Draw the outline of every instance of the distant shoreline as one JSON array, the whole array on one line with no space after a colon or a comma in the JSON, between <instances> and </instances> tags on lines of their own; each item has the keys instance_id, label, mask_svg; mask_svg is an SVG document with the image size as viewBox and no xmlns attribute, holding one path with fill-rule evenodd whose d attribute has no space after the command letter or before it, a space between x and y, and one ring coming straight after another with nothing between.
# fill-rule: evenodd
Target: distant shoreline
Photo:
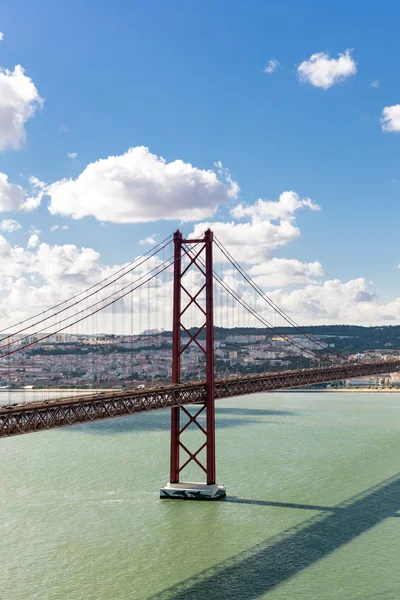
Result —
<instances>
[{"instance_id":1,"label":"distant shoreline","mask_svg":"<svg viewBox=\"0 0 400 600\"><path fill-rule=\"evenodd\" d=\"M47 392L51 393L56 392L79 393L86 393L90 394L102 392L109 392L120 391L120 388L97 388L93 389L81 388L38 388L32 389L18 388L14 389L8 388L0 388L0 392L4 392L8 393L11 392L16 392L20 393L23 392L36 393L34 392L40 393Z\"/></svg>"},{"instance_id":2,"label":"distant shoreline","mask_svg":"<svg viewBox=\"0 0 400 600\"><path fill-rule=\"evenodd\" d=\"M376 387L374 388L333 388L325 389L327 388L315 389L304 389L292 388L288 389L276 390L277 391L305 393L355 393L375 392L384 393L400 393L400 388L386 388Z\"/></svg>"},{"instance_id":3,"label":"distant shoreline","mask_svg":"<svg viewBox=\"0 0 400 600\"><path fill-rule=\"evenodd\" d=\"M323 388L317 389L313 388L307 389L290 388L274 390L270 390L273 392L298 393L369 393L373 392L384 393L400 393L400 388L386 388L382 387L364 388ZM21 388L17 389L0 389L0 393L41 393L45 392L50 393L66 393L70 394L79 393L86 393L90 395L102 392L112 392L121 391L120 388L99 388L95 389L63 388L45 388L25 389Z\"/></svg>"}]
</instances>

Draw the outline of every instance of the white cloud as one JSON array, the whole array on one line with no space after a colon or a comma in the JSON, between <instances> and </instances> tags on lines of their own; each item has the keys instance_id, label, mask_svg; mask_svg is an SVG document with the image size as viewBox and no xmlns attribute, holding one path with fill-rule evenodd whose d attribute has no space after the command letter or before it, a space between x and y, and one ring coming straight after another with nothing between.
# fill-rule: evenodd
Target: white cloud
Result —
<instances>
[{"instance_id":1,"label":"white cloud","mask_svg":"<svg viewBox=\"0 0 400 600\"><path fill-rule=\"evenodd\" d=\"M342 282L338 280L323 281L323 267L317 260L304 263L297 259L276 257L274 252L300 237L300 231L296 223L297 212L303 210L320 211L319 206L308 198L301 198L295 191L282 192L277 201L258 200L252 205L238 204L231 210L231 222L201 222L194 226L192 235L198 237L209 226L231 253L246 269L261 288L269 290L268 295L293 318L304 324L331 323L349 323L372 324L391 322L400 318L400 298L386 304L379 304L368 283L362 278ZM59 302L119 269L120 265L103 265L97 252L90 248L78 249L75 245L52 246L40 242L38 229L32 225L27 248L12 246L0 235L0 313L5 326ZM160 281L150 294L149 325L154 324L160 303L166 307L166 315L170 318L172 288L170 279L167 283ZM227 263L217 266L225 272L224 277L244 298L248 292ZM225 198L234 183L228 181L229 175L220 163L216 163L217 175L212 180L215 186L215 179L225 187ZM134 295L129 300L129 311L133 307L135 328L148 328L139 320L140 299ZM37 194L47 192L47 186L35 177L29 182ZM104 331L111 331L112 323L103 316L97 324ZM142 240L142 244L156 244L156 237L152 235ZM51 231L66 229L66 225L53 225ZM266 310L260 298L256 308L260 311ZM86 331L96 330L96 321L86 327ZM213 253L217 264L219 259L217 248ZM19 204L24 204L23 189L21 194ZM254 296L247 298L253 306ZM190 178L193 168L189 165ZM157 165L160 159L154 157Z\"/></svg>"},{"instance_id":2,"label":"white cloud","mask_svg":"<svg viewBox=\"0 0 400 600\"><path fill-rule=\"evenodd\" d=\"M67 230L70 228L66 225L61 226L59 225L55 225L51 227L50 226L50 231L53 232L54 232L60 229L63 230Z\"/></svg>"},{"instance_id":3,"label":"white cloud","mask_svg":"<svg viewBox=\"0 0 400 600\"><path fill-rule=\"evenodd\" d=\"M27 249L12 246L0 234L0 313L4 328L60 302L116 272L125 265L103 265L98 252L90 248L79 248L71 244L49 246L44 242ZM169 301L172 293L171 280L166 284L153 280L149 296L149 305L145 315L139 293L127 298L125 304L121 301L115 305L113 310L109 309L86 322L82 329L78 326L73 327L73 332L82 331L89 332L102 331L115 332L115 315L118 314L117 327L126 332L131 332L131 319L122 318L133 310L133 326L135 332L152 327L158 319L159 326L167 328L170 322L170 312L166 315L165 322L161 320L159 308L160 304L166 307L167 313L172 305ZM156 258L151 258L148 262L126 276L119 285L126 285L134 281L142 274L146 273L161 262ZM99 301L115 291L115 286L110 286L86 302L86 306ZM54 319L44 325L45 331L54 330ZM73 307L68 313L75 321L77 308ZM124 306L127 312L123 313Z\"/></svg>"},{"instance_id":4,"label":"white cloud","mask_svg":"<svg viewBox=\"0 0 400 600\"><path fill-rule=\"evenodd\" d=\"M25 123L34 116L37 111L44 103L31 79L25 75L24 70L20 65L16 65L13 72L7 69L0 69L0 151L9 148L18 149L22 147L26 138Z\"/></svg>"},{"instance_id":5,"label":"white cloud","mask_svg":"<svg viewBox=\"0 0 400 600\"><path fill-rule=\"evenodd\" d=\"M228 194L229 198L236 199L240 192L240 188L238 183L234 181L230 174L229 169L223 166L222 161L218 161L213 164L217 168L217 172L221 180L229 186Z\"/></svg>"},{"instance_id":6,"label":"white cloud","mask_svg":"<svg viewBox=\"0 0 400 600\"><path fill-rule=\"evenodd\" d=\"M71 153L67 153L68 158L73 159L77 158L78 154L79 153L73 152Z\"/></svg>"},{"instance_id":7,"label":"white cloud","mask_svg":"<svg viewBox=\"0 0 400 600\"><path fill-rule=\"evenodd\" d=\"M141 239L139 242L139 244L144 245L152 245L152 246L156 245L157 242L156 241L154 238L154 237L151 236L144 239Z\"/></svg>"},{"instance_id":8,"label":"white cloud","mask_svg":"<svg viewBox=\"0 0 400 600\"><path fill-rule=\"evenodd\" d=\"M323 281L324 272L321 263L317 261L303 263L297 259L275 257L275 249L283 247L299 237L300 231L295 222L296 212L302 209L320 211L319 206L308 198L301 199L296 192L284 192L277 201L268 201L260 200L249 206L238 205L230 211L233 217L244 222L204 222L196 224L190 237L199 237L209 227L214 231L215 235L258 285L262 289L267 290L268 296L281 308L302 325L311 324L348 323L368 325L389 323L400 319L400 297L387 304L380 304L371 287L362 277L343 282L338 279ZM236 292L268 320L280 326L272 315L271 310L262 299L251 294L248 287L238 273L225 263L217 247L213 251L218 273L222 268L222 277ZM240 324L240 309L236 308L236 322Z\"/></svg>"},{"instance_id":9,"label":"white cloud","mask_svg":"<svg viewBox=\"0 0 400 600\"><path fill-rule=\"evenodd\" d=\"M69 133L70 131L70 130L67 126L63 125L62 125L57 129L57 133Z\"/></svg>"},{"instance_id":10,"label":"white cloud","mask_svg":"<svg viewBox=\"0 0 400 600\"><path fill-rule=\"evenodd\" d=\"M0 211L8 212L20 210L24 202L25 198L25 193L22 187L16 184L13 184L8 181L8 176L5 174L0 172Z\"/></svg>"},{"instance_id":11,"label":"white cloud","mask_svg":"<svg viewBox=\"0 0 400 600\"><path fill-rule=\"evenodd\" d=\"M300 231L295 222L296 211L306 208L317 212L320 207L308 198L302 199L294 192L284 192L276 202L260 200L249 206L238 205L230 212L234 218L244 220L244 222L204 222L196 224L190 237L199 237L209 227L232 255L245 269L261 289L268 290L268 296L295 320L304 325L309 324L350 323L371 325L390 322L400 319L400 298L386 304L380 304L369 283L362 278L358 278L343 282L338 279L323 281L324 272L321 263L317 261L303 263L297 259L274 257L276 249L285 246L300 236ZM214 250L214 260L218 271L222 270L223 279L245 300L258 310L267 320L275 322L270 309L260 297L255 299L241 277L226 263L217 247ZM238 309L235 323L241 322Z\"/></svg>"},{"instance_id":12,"label":"white cloud","mask_svg":"<svg viewBox=\"0 0 400 600\"><path fill-rule=\"evenodd\" d=\"M320 207L309 198L301 199L297 193L292 191L286 191L281 194L278 201L265 201L260 199L252 205L245 206L241 204L237 205L231 212L232 216L237 219L241 219L245 217L249 217L273 219L279 219L292 218L295 212L302 208L308 208L314 211L319 211Z\"/></svg>"},{"instance_id":13,"label":"white cloud","mask_svg":"<svg viewBox=\"0 0 400 600\"><path fill-rule=\"evenodd\" d=\"M0 230L4 232L11 233L22 229L22 226L16 221L12 219L3 219L0 224Z\"/></svg>"},{"instance_id":14,"label":"white cloud","mask_svg":"<svg viewBox=\"0 0 400 600\"><path fill-rule=\"evenodd\" d=\"M246 218L251 218L246 222L202 222L195 225L192 236L196 237L209 227L213 230L216 236L231 253L241 261L253 264L257 264L270 259L272 251L297 239L300 235L300 231L295 224L295 212L305 207L316 212L320 207L309 199L301 199L295 191L282 192L278 201L265 201L260 199L252 205L244 206L240 204L230 211L235 220L240 220Z\"/></svg>"},{"instance_id":15,"label":"white cloud","mask_svg":"<svg viewBox=\"0 0 400 600\"><path fill-rule=\"evenodd\" d=\"M310 59L302 62L299 66L297 70L301 81L310 83L314 86L326 89L330 88L334 84L340 83L350 76L356 74L357 70L356 63L351 55L351 50L348 48L344 54L340 53L337 59L331 58L326 53L322 52L313 54Z\"/></svg>"},{"instance_id":16,"label":"white cloud","mask_svg":"<svg viewBox=\"0 0 400 600\"><path fill-rule=\"evenodd\" d=\"M277 70L277 69L280 65L279 61L275 59L270 59L267 64L263 71L264 73L271 74Z\"/></svg>"},{"instance_id":17,"label":"white cloud","mask_svg":"<svg viewBox=\"0 0 400 600\"><path fill-rule=\"evenodd\" d=\"M326 281L319 285L309 285L303 288L288 292L288 291L277 290L271 293L270 297L284 310L289 312L294 319L298 319L305 323L337 323L376 324L393 320L400 318L400 298L391 303L379 305L376 295L370 290L370 286L362 277L346 282L342 282L338 279Z\"/></svg>"},{"instance_id":18,"label":"white cloud","mask_svg":"<svg viewBox=\"0 0 400 600\"><path fill-rule=\"evenodd\" d=\"M39 308L45 306L50 306L74 293L79 287L88 285L88 278L94 282L101 273L101 267L98 263L99 259L98 253L91 249L78 249L75 245L53 246L44 243L38 244L38 234L33 234L28 241L28 250L17 246L10 246L2 236L0 236L0 253L2 257L0 264L0 314L8 316L12 319L15 313L28 315ZM28 296L23 297L26 291Z\"/></svg>"},{"instance_id":19,"label":"white cloud","mask_svg":"<svg viewBox=\"0 0 400 600\"><path fill-rule=\"evenodd\" d=\"M27 244L27 248L35 248L39 243L39 236L38 234L34 234L30 236L30 237Z\"/></svg>"},{"instance_id":20,"label":"white cloud","mask_svg":"<svg viewBox=\"0 0 400 600\"><path fill-rule=\"evenodd\" d=\"M282 274L277 272L272 274L270 283L265 276L258 277L253 275L253 279L265 290L273 281L272 287L276 287L278 280L282 280L282 287L274 290L267 290L267 295L272 301L301 325L336 324L352 324L367 325L392 324L400 319L400 296L390 303L380 303L377 296L372 290L372 282L367 282L362 277L343 282L338 279L328 280L303 285L301 279L307 279L303 275L293 281L288 266L288 283ZM225 272L224 280L242 299L246 301L266 319L271 322L279 329L285 323L274 312L262 298L249 292L249 287L238 274L231 270ZM310 268L311 278L321 275L322 269L319 263L310 263L299 268L305 273ZM244 311L235 305L236 314L235 322L244 323ZM302 285L295 289L281 289L293 287L290 280L297 286ZM280 266L284 271L286 267L282 262ZM260 326L256 320L253 321L256 326ZM265 286L261 285L264 279Z\"/></svg>"},{"instance_id":21,"label":"white cloud","mask_svg":"<svg viewBox=\"0 0 400 600\"><path fill-rule=\"evenodd\" d=\"M45 184L35 177L29 177L29 189L24 189L19 185L10 183L6 174L0 172L0 211L18 211L20 210L29 211L33 210L39 206L44 195L45 191Z\"/></svg>"},{"instance_id":22,"label":"white cloud","mask_svg":"<svg viewBox=\"0 0 400 600\"><path fill-rule=\"evenodd\" d=\"M382 114L380 121L382 125L382 130L385 132L396 132L400 131L400 104L388 106L383 109Z\"/></svg>"},{"instance_id":23,"label":"white cloud","mask_svg":"<svg viewBox=\"0 0 400 600\"><path fill-rule=\"evenodd\" d=\"M287 244L297 239L300 235L300 230L289 221L285 220L275 224L267 220L257 219L253 219L252 221L244 223L226 222L202 222L195 225L193 232L190 236L195 238L201 235L207 228L211 228L216 236L233 256L238 257L240 261L247 263L256 264L262 260L266 260L270 255L271 251Z\"/></svg>"},{"instance_id":24,"label":"white cloud","mask_svg":"<svg viewBox=\"0 0 400 600\"><path fill-rule=\"evenodd\" d=\"M378 80L373 80L372 82L371 80L370 87L376 88L379 88L379 84L380 85Z\"/></svg>"},{"instance_id":25,"label":"white cloud","mask_svg":"<svg viewBox=\"0 0 400 600\"><path fill-rule=\"evenodd\" d=\"M152 154L144 147L134 147L122 155L109 157L88 165L77 179L67 179L56 182L47 187L46 192L50 197L49 211L53 214L59 214L78 219L88 216L93 216L100 221L106 221L118 223L136 223L163 220L173 220L190 221L212 216L220 204L229 202L238 197L239 187L222 167L218 174L211 170L202 170L180 160L167 163L164 159Z\"/></svg>"},{"instance_id":26,"label":"white cloud","mask_svg":"<svg viewBox=\"0 0 400 600\"><path fill-rule=\"evenodd\" d=\"M5 327L62 301L120 269L122 265L104 265L98 252L90 248L79 248L71 244L51 246L43 242L27 249L10 245L0 234L0 313ZM315 283L323 276L322 268L319 262L303 263L297 260L272 257L264 264L260 261L250 266L250 273L261 288L283 286L268 293L272 300L302 324L343 323L375 324L392 322L400 318L400 297L387 304L379 304L377 297L372 293L370 284L361 278L348 281L332 280ZM144 314L140 294L134 293L125 304L116 305L113 311L102 313L84 325L83 332L114 331L116 323L120 331L130 332L132 318L124 319L123 306L128 313L133 310L133 331L154 327L157 319L159 327L170 327L172 300L172 283L170 277L168 281L154 280L149 295L149 304ZM231 270L225 272L224 278L238 293L267 318L271 321L271 312L261 299L249 294L240 278ZM226 324L226 307L221 309L221 294L216 294L216 324ZM160 262L152 258L152 263L139 269L140 274L146 272ZM139 272L128 274L125 284L136 279ZM187 274L184 285L191 291L191 277ZM159 305L165 306L165 316L160 317ZM112 286L103 292L104 297L114 291ZM51 331L54 326L51 321L43 326ZM292 285L303 286L298 289L281 289ZM246 323L238 314L236 324ZM69 313L76 319L76 306ZM93 302L100 300L101 294L94 297ZM241 255L236 252L235 257L241 262ZM74 327L71 331L80 331L80 327Z\"/></svg>"},{"instance_id":27,"label":"white cloud","mask_svg":"<svg viewBox=\"0 0 400 600\"><path fill-rule=\"evenodd\" d=\"M1 42L4 38L4 33L0 31L0 40Z\"/></svg>"},{"instance_id":28,"label":"white cloud","mask_svg":"<svg viewBox=\"0 0 400 600\"><path fill-rule=\"evenodd\" d=\"M310 283L315 283L317 279L321 278L324 274L322 266L318 261L303 263L296 259L290 259L273 257L265 262L251 267L247 272L262 289L280 287L295 286Z\"/></svg>"},{"instance_id":29,"label":"white cloud","mask_svg":"<svg viewBox=\"0 0 400 600\"><path fill-rule=\"evenodd\" d=\"M26 211L29 212L36 209L41 203L46 191L46 186L44 182L40 181L37 177L31 176L29 179L31 190L31 196L27 197L24 203L21 208Z\"/></svg>"}]
</instances>

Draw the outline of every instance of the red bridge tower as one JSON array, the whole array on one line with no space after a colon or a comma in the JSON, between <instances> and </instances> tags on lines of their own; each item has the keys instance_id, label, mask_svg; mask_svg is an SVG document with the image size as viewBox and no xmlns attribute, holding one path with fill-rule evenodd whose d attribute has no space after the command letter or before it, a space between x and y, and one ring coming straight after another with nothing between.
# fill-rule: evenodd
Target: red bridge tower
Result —
<instances>
[{"instance_id":1,"label":"red bridge tower","mask_svg":"<svg viewBox=\"0 0 400 600\"><path fill-rule=\"evenodd\" d=\"M182 353L194 343L206 357L206 393L203 404L195 404L195 410L190 411L186 406L175 406L171 410L170 482L160 490L160 498L187 499L217 499L226 495L225 487L217 485L216 480L214 377L214 334L213 311L213 233L207 229L203 238L184 240L180 231L174 233L174 274L173 299L172 383L180 383L181 363ZM195 452L190 451L182 440L182 435L191 425L198 428L203 437L203 441ZM181 471L191 463L194 463L205 473L205 483L180 481ZM182 280L191 269L201 276L197 291L187 290ZM189 311L194 310L202 317L200 326L195 330L184 325L182 319ZM199 422L199 417L205 413L205 422ZM182 331L186 334L187 339L181 340ZM199 335L205 330L205 345L203 337ZM182 309L182 291L184 295L184 306Z\"/></svg>"}]
</instances>

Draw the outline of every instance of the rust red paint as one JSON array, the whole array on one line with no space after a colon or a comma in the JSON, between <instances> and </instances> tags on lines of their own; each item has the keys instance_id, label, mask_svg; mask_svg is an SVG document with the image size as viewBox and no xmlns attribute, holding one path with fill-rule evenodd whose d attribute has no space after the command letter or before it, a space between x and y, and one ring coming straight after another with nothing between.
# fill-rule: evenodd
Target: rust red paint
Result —
<instances>
[{"instance_id":1,"label":"rust red paint","mask_svg":"<svg viewBox=\"0 0 400 600\"><path fill-rule=\"evenodd\" d=\"M203 238L192 240L184 240L181 233L177 231L174 235L173 334L172 357L172 384L180 383L181 356L194 343L206 356L206 380L204 402L201 408L193 415L183 407L174 407L171 411L170 483L178 483L181 471L190 463L194 462L205 472L207 483L212 485L216 480L214 377L214 332L213 309L213 233L208 229ZM205 442L194 452L190 451L180 438L188 426L195 426L205 435ZM203 275L205 281L193 295L185 287L182 283L182 277L188 273L191 269L195 269ZM189 331L182 322L182 316L191 310L196 310L205 317L205 321L194 333ZM206 424L205 428L198 422L197 418L204 410L206 414ZM206 305L205 310L199 303L199 295L205 291ZM198 456L203 449L206 449L206 465L202 464ZM205 330L206 336L205 348L197 337ZM181 346L181 331L187 335L187 342ZM180 458L180 452L181 448L185 453L185 460L181 465ZM182 255L187 259L187 264L182 271ZM181 428L181 415L186 419L186 424ZM185 304L182 308L182 292L184 293ZM193 250L189 249L191 244L196 244Z\"/></svg>"}]
</instances>

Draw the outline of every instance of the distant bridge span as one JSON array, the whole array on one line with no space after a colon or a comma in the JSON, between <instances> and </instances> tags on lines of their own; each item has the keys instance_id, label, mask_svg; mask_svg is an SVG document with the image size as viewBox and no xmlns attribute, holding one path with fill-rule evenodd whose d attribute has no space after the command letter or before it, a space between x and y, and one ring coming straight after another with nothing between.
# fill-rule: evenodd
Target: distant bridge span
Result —
<instances>
[{"instance_id":1,"label":"distant bridge span","mask_svg":"<svg viewBox=\"0 0 400 600\"><path fill-rule=\"evenodd\" d=\"M194 404L204 404L206 397L206 384L205 380L121 392L76 396L39 402L0 407L0 437L7 437L111 418L142 412ZM352 378L400 371L400 360L369 363L277 372L215 380L215 400L262 392L275 391Z\"/></svg>"}]
</instances>

